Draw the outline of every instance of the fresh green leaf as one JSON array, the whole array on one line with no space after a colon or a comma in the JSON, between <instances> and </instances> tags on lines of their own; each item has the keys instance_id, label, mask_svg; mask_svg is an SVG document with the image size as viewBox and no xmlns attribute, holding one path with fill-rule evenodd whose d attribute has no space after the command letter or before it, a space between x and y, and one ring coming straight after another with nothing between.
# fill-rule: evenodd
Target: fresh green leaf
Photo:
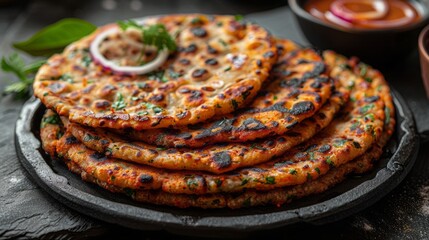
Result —
<instances>
[{"instance_id":1,"label":"fresh green leaf","mask_svg":"<svg viewBox=\"0 0 429 240\"><path fill-rule=\"evenodd\" d=\"M44 56L59 52L65 47L71 43L74 42L91 33L96 29L96 26L90 23L80 19L72 18L66 18L44 28L28 39L24 41L12 44L15 48L21 50L30 54L34 56Z\"/></svg>"}]
</instances>

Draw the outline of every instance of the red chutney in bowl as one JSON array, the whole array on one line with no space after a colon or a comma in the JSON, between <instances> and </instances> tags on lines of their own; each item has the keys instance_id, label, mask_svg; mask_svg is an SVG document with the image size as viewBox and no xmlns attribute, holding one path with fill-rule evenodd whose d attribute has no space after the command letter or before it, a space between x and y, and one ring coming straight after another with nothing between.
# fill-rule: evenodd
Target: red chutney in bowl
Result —
<instances>
[{"instance_id":1,"label":"red chutney in bowl","mask_svg":"<svg viewBox=\"0 0 429 240\"><path fill-rule=\"evenodd\" d=\"M408 25L412 25L420 21L422 17L415 5L406 0L308 0L304 6L305 10L315 17L321 20L344 28L357 29L393 29L399 27L403 27Z\"/></svg>"}]
</instances>

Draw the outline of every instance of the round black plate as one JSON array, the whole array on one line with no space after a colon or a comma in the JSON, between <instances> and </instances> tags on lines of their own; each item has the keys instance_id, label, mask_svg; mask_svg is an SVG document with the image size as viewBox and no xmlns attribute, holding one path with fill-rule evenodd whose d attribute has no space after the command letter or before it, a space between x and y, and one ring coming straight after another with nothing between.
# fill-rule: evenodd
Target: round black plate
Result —
<instances>
[{"instance_id":1,"label":"round black plate","mask_svg":"<svg viewBox=\"0 0 429 240\"><path fill-rule=\"evenodd\" d=\"M407 105L397 92L393 91L397 123L396 131L376 169L365 175L351 178L324 193L304 198L283 207L266 207L232 210L227 209L217 210L183 209L139 203L135 202L123 195L109 192L93 184L83 182L80 177L68 171L66 166L59 161L54 161L44 154L40 144L39 135L39 124L45 108L38 99L30 99L24 106L16 125L15 143L20 161L37 183L55 198L70 207L82 213L101 220L131 228L147 230L158 230L162 229L175 233L191 235L205 235L209 236L232 235L258 230L275 228L290 225L301 222L316 224L322 224L338 220L355 213L371 205L384 196L402 181L411 168L416 158L419 146L419 142L411 112Z\"/></svg>"}]
</instances>

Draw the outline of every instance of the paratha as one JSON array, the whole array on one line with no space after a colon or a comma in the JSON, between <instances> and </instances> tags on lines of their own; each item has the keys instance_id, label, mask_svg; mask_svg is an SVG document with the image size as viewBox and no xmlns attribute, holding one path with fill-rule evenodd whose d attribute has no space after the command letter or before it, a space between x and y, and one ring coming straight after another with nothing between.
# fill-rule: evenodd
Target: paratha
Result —
<instances>
[{"instance_id":1,"label":"paratha","mask_svg":"<svg viewBox=\"0 0 429 240\"><path fill-rule=\"evenodd\" d=\"M250 102L260 89L277 57L274 39L266 30L256 24L237 20L232 16L212 16L189 14L185 15L172 15L149 19L144 23L149 24L164 24L169 33L174 37L179 49L156 71L145 75L125 75L112 72L97 63L89 52L89 45L99 33L118 27L117 23L100 28L90 35L68 46L63 53L52 56L39 70L34 83L34 94L49 108L53 109L62 116L68 116L71 121L93 127L103 127L120 129L131 128L138 130L193 124L204 121L216 115L223 115L234 111ZM118 41L123 38L118 34L110 37L107 41ZM111 43L109 51L120 49Z\"/></svg>"},{"instance_id":2,"label":"paratha","mask_svg":"<svg viewBox=\"0 0 429 240\"><path fill-rule=\"evenodd\" d=\"M82 176L83 180L95 183L113 192L117 192L124 193L138 201L154 204L163 205L168 205L181 208L195 207L202 208L221 208L228 207L233 209L238 208L265 205L273 205L280 206L296 199L325 191L336 184L344 180L348 173L353 173L361 174L370 170L381 155L382 151L382 147L386 144L392 133L395 125L393 105L391 99L386 101L386 105L390 110L389 114L392 119L385 125L385 129L379 142L373 145L369 151L357 159L332 170L317 180L313 180L301 185L285 188L276 189L268 192L261 192L249 190L234 195L226 194L192 195L182 194L173 194L160 191L147 191L126 189L116 187L105 182L100 181L80 169L77 165L70 161L67 164L70 170ZM51 141L56 141L57 137L54 135L42 134L42 139L43 145L51 145ZM42 133L46 129L51 129L44 126ZM52 138L45 138L48 136Z\"/></svg>"},{"instance_id":3,"label":"paratha","mask_svg":"<svg viewBox=\"0 0 429 240\"><path fill-rule=\"evenodd\" d=\"M244 189L266 190L295 185L302 184L309 180L317 178L327 173L331 168L340 166L352 160L361 155L373 145L379 138L383 129L385 117L385 100L390 98L389 89L382 78L374 78L371 83L349 70L345 71L340 55L334 55L335 59L339 59L332 66L331 74L344 81L350 81L353 99L343 111L344 115L335 120L325 129L306 143L269 162L218 175L213 175L195 171L171 171L127 163L118 159L110 158L87 148L73 137L74 141L69 141L72 134L66 133L60 140L57 146L57 151L65 158L75 163L83 170L97 179L117 187L135 189L161 189L166 192L174 193L197 194L228 192L238 192ZM347 59L343 58L346 64Z\"/></svg>"},{"instance_id":4,"label":"paratha","mask_svg":"<svg viewBox=\"0 0 429 240\"><path fill-rule=\"evenodd\" d=\"M230 114L222 116L211 121L194 125L177 127L173 129L161 129L142 131L132 131L119 132L125 134L135 140L166 147L191 147L195 148L220 142L244 142L264 137L283 134L305 119L314 115L323 105L332 93L333 83L327 75L326 67L321 56L314 49L300 49L288 40L277 40L279 58L270 74L267 85L259 92L258 96L248 107Z\"/></svg>"},{"instance_id":5,"label":"paratha","mask_svg":"<svg viewBox=\"0 0 429 240\"><path fill-rule=\"evenodd\" d=\"M338 81L336 84L339 91L334 91L334 94L316 114L291 128L287 129L286 125L282 122L283 118L278 119L279 125L290 132L283 135L261 140L242 143L213 145L197 149L179 148L181 149L169 148L164 148L130 140L126 138L116 136L105 129L99 129L89 128L76 124L70 124L69 131L82 143L89 148L113 157L129 161L166 169L191 170L201 170L216 173L220 173L230 171L241 167L250 166L267 161L275 156L279 156L292 147L307 140L330 123L337 111L347 102L350 91ZM319 58L319 55L312 50L304 49L304 50L293 53L291 58L282 59L287 61L293 65L291 69L295 67L292 63L302 66L302 61L310 61L307 56L311 56L310 59ZM294 91L298 88L292 87L279 90L285 92L281 95L287 95L287 92ZM291 43L284 41L280 44L286 48ZM331 84L326 84L327 91L331 92ZM311 86L315 82L308 79L304 78ZM272 123L274 118L270 118L269 122ZM269 100L273 96L269 94ZM228 122L228 118L222 121ZM314 95L318 96L317 90ZM293 99L299 99L294 96Z\"/></svg>"}]
</instances>

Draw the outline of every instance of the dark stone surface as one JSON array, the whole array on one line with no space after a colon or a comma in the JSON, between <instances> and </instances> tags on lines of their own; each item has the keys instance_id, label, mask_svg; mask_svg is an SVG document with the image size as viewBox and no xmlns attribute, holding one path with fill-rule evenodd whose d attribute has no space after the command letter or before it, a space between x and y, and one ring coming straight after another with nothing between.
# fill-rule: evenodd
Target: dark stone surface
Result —
<instances>
[{"instance_id":1,"label":"dark stone surface","mask_svg":"<svg viewBox=\"0 0 429 240\"><path fill-rule=\"evenodd\" d=\"M0 100L0 213L0 238L16 237L21 238L84 238L95 235L99 238L128 236L135 235L145 239L167 237L178 239L182 238L162 231L150 232L140 232L100 222L77 213L53 199L29 179L16 157L13 136L13 127L23 102L6 97ZM266 27L273 33L281 37L286 37L303 44L307 43L301 34L287 7L278 7L286 1L229 0L221 1L181 0L177 1L169 0L143 1L140 10L131 10L129 6L139 7L139 2L134 0L116 1L112 0L96 1L57 1L47 0L30 2L25 12L20 6L0 7L0 42L0 55L11 52L10 42L26 38L42 27L64 17L73 16L83 18L97 24L101 24L120 19L158 14L192 12L227 14L245 14L247 18L255 21ZM416 164L409 175L401 185L377 203L360 213L335 223L321 226L300 225L292 229L280 229L252 234L251 237L264 238L279 235L283 238L292 239L306 237L312 237L336 239L429 239L429 143L423 141ZM429 102L425 97L424 90L421 80L417 53L406 59L398 59L397 65L385 67L381 69L391 84L404 96L414 113L419 132L429 132ZM7 78L0 73L0 89L4 88ZM116 4L116 8L109 11L112 2ZM427 140L426 134L422 140Z\"/></svg>"}]
</instances>

